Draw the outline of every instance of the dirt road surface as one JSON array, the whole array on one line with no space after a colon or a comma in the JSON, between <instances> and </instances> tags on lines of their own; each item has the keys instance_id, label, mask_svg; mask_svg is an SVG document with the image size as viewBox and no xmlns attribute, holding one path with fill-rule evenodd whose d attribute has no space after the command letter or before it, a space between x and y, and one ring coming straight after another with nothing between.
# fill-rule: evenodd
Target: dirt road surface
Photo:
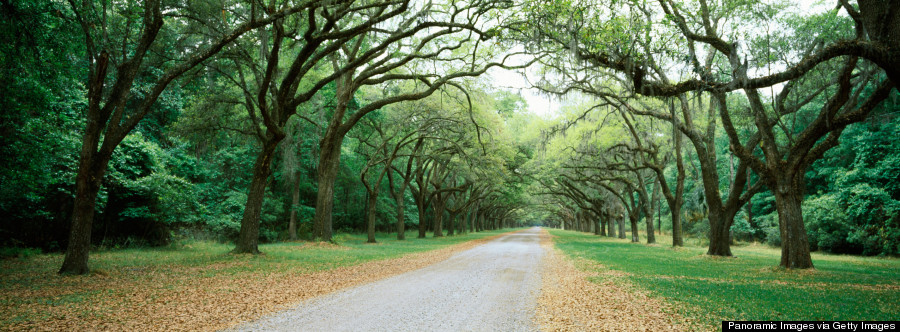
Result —
<instances>
[{"instance_id":1,"label":"dirt road surface","mask_svg":"<svg viewBox=\"0 0 900 332\"><path fill-rule=\"evenodd\" d=\"M538 327L532 322L541 285L541 262L544 252L539 243L540 228L533 228L505 236L469 250L459 253L444 261L424 268L368 284L347 289L306 301L295 307L234 327L228 331L537 331Z\"/></svg>"}]
</instances>

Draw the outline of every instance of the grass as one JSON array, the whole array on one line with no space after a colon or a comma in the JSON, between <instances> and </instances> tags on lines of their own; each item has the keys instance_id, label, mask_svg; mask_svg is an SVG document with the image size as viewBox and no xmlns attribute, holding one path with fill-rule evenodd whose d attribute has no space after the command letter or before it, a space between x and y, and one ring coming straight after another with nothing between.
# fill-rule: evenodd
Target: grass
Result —
<instances>
[{"instance_id":1,"label":"grass","mask_svg":"<svg viewBox=\"0 0 900 332\"><path fill-rule=\"evenodd\" d=\"M671 249L671 239L657 236L657 240L670 242L657 245L635 244L628 241L569 231L552 230L555 246L571 257L585 259L609 269L624 272L611 275L623 275L635 286L675 304L684 317L694 317L711 329L719 329L722 320L895 320L900 319L900 260L893 258L865 257L812 253L815 270L789 270L777 268L780 257L780 249L758 244L746 244L731 247L735 258L718 258L705 255L706 247L690 246L697 241L686 241L688 247Z\"/></svg>"},{"instance_id":2,"label":"grass","mask_svg":"<svg viewBox=\"0 0 900 332\"><path fill-rule=\"evenodd\" d=\"M31 255L23 258L0 259L0 330L6 330L20 323L70 319L91 319L96 316L108 316L107 309L118 306L136 293L151 288L152 297L165 297L167 292L176 292L184 288L186 281L207 280L239 280L254 276L310 273L359 264L370 261L395 258L414 253L439 249L455 244L487 237L511 231L507 229L436 238L417 239L414 230L407 233L407 241L398 241L395 234L377 234L377 244L367 244L365 235L339 234L334 237L337 244L301 242L290 242L259 245L263 255L229 255L232 245L212 242L190 242L175 246L158 248L103 250L92 252L90 258L91 275L62 277L56 274L63 257L61 253Z\"/></svg>"}]
</instances>

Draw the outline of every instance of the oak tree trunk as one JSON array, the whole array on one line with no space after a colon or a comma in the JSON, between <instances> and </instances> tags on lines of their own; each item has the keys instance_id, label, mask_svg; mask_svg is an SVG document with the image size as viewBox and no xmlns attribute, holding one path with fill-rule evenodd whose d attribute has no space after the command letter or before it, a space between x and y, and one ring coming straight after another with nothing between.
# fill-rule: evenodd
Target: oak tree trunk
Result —
<instances>
[{"instance_id":1,"label":"oak tree trunk","mask_svg":"<svg viewBox=\"0 0 900 332\"><path fill-rule=\"evenodd\" d=\"M456 235L455 234L456 220L457 214L449 214L448 225L448 230L447 235L450 236Z\"/></svg>"},{"instance_id":2,"label":"oak tree trunk","mask_svg":"<svg viewBox=\"0 0 900 332\"><path fill-rule=\"evenodd\" d=\"M611 215L607 215L606 222L607 227L607 231L606 236L610 237L614 237L615 235L614 227L615 225L615 221L612 217Z\"/></svg>"},{"instance_id":3,"label":"oak tree trunk","mask_svg":"<svg viewBox=\"0 0 900 332\"><path fill-rule=\"evenodd\" d=\"M635 214L634 216L630 215L629 216L630 223L632 234L631 242L639 242L638 220L638 218Z\"/></svg>"},{"instance_id":4,"label":"oak tree trunk","mask_svg":"<svg viewBox=\"0 0 900 332\"><path fill-rule=\"evenodd\" d=\"M782 243L782 252L780 264L781 267L792 269L806 269L814 267L811 259L807 234L803 220L801 207L802 197L801 191L797 189L798 187L790 184L780 183L775 193L776 205L779 217L779 225Z\"/></svg>"},{"instance_id":5,"label":"oak tree trunk","mask_svg":"<svg viewBox=\"0 0 900 332\"><path fill-rule=\"evenodd\" d=\"M655 211L653 203L654 202L658 201L659 196L660 192L660 188L658 182L654 187L650 201L645 203L649 212L645 218L646 226L647 230L647 243L652 244L656 243L655 236L655 231L653 221L653 216L659 211Z\"/></svg>"},{"instance_id":6,"label":"oak tree trunk","mask_svg":"<svg viewBox=\"0 0 900 332\"><path fill-rule=\"evenodd\" d=\"M91 239L92 225L96 203L96 199L101 186L101 182L110 158L97 155L83 148L79 165L79 170L76 180L76 192L69 240L63 263L58 273L68 275L80 275L89 273L88 261ZM89 139L86 134L85 140Z\"/></svg>"},{"instance_id":7,"label":"oak tree trunk","mask_svg":"<svg viewBox=\"0 0 900 332\"><path fill-rule=\"evenodd\" d=\"M426 208L423 199L417 199L416 202L418 213L419 219L418 230L418 234L417 238L425 238L427 231L427 225L425 217L426 217Z\"/></svg>"},{"instance_id":8,"label":"oak tree trunk","mask_svg":"<svg viewBox=\"0 0 900 332\"><path fill-rule=\"evenodd\" d=\"M375 191L370 192L367 198L367 243L376 243L375 234L376 207L378 195L378 190L373 190Z\"/></svg>"},{"instance_id":9,"label":"oak tree trunk","mask_svg":"<svg viewBox=\"0 0 900 332\"><path fill-rule=\"evenodd\" d=\"M330 129L326 131L320 144L320 151L319 162L317 170L317 186L318 188L314 221L314 237L321 241L331 241L332 235L332 218L334 198L334 185L340 165L340 150L344 136L336 133L336 129Z\"/></svg>"},{"instance_id":10,"label":"oak tree trunk","mask_svg":"<svg viewBox=\"0 0 900 332\"><path fill-rule=\"evenodd\" d=\"M476 231L475 228L475 224L477 220L479 210L480 202L473 207L469 214L469 220L468 224L469 230L470 233L474 233Z\"/></svg>"},{"instance_id":11,"label":"oak tree trunk","mask_svg":"<svg viewBox=\"0 0 900 332\"><path fill-rule=\"evenodd\" d=\"M673 247L683 247L683 235L681 219L681 204L670 204L672 223L672 229Z\"/></svg>"},{"instance_id":12,"label":"oak tree trunk","mask_svg":"<svg viewBox=\"0 0 900 332\"><path fill-rule=\"evenodd\" d=\"M600 218L598 218L599 226L599 235L602 236L607 236L607 228L609 223L607 215L601 214Z\"/></svg>"},{"instance_id":13,"label":"oak tree trunk","mask_svg":"<svg viewBox=\"0 0 900 332\"><path fill-rule=\"evenodd\" d=\"M433 204L434 214L434 219L433 224L434 230L433 237L440 237L444 236L443 231L443 217L445 208L445 203L440 197L436 197Z\"/></svg>"},{"instance_id":14,"label":"oak tree trunk","mask_svg":"<svg viewBox=\"0 0 900 332\"><path fill-rule=\"evenodd\" d=\"M625 228L625 221L623 217L619 217L618 219L617 217L618 227L618 238L622 239L626 239Z\"/></svg>"},{"instance_id":15,"label":"oak tree trunk","mask_svg":"<svg viewBox=\"0 0 900 332\"><path fill-rule=\"evenodd\" d=\"M297 174L295 174L292 190L292 200L290 218L289 225L289 229L288 229L290 240L295 241L298 239L297 232L297 209L299 208L300 188L301 177Z\"/></svg>"},{"instance_id":16,"label":"oak tree trunk","mask_svg":"<svg viewBox=\"0 0 900 332\"><path fill-rule=\"evenodd\" d=\"M272 173L271 164L277 147L284 136L269 135L263 146L254 164L253 170L253 174L241 223L240 231L235 247L231 253L244 253L259 254L258 246L259 238L259 225L264 196L269 177Z\"/></svg>"},{"instance_id":17,"label":"oak tree trunk","mask_svg":"<svg viewBox=\"0 0 900 332\"><path fill-rule=\"evenodd\" d=\"M710 207L708 215L710 226L708 255L719 256L732 256L730 248L730 240L729 233L730 225L721 214L721 210Z\"/></svg>"},{"instance_id":18,"label":"oak tree trunk","mask_svg":"<svg viewBox=\"0 0 900 332\"><path fill-rule=\"evenodd\" d=\"M397 240L405 240L405 205L403 191L401 191L400 194L395 196L396 208L396 216L397 220L396 225L398 234L397 235Z\"/></svg>"}]
</instances>

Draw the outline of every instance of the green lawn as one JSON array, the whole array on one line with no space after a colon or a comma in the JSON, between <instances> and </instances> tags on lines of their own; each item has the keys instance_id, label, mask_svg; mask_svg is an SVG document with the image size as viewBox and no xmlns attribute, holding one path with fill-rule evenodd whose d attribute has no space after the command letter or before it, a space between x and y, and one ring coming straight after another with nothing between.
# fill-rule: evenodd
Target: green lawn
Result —
<instances>
[{"instance_id":1,"label":"green lawn","mask_svg":"<svg viewBox=\"0 0 900 332\"><path fill-rule=\"evenodd\" d=\"M697 318L712 329L719 329L722 320L900 320L900 260L894 258L862 257L813 253L813 260L816 270L809 271L788 270L777 268L780 257L780 249L758 244L732 246L735 258L716 258L705 255L706 248L700 247L670 248L671 239L657 236L658 240L670 243L656 245L636 244L623 240L570 231L552 230L555 246L571 257L583 258L613 270L625 272L611 275L623 275L634 285L675 304L684 316ZM690 246L697 241L687 241Z\"/></svg>"}]
</instances>

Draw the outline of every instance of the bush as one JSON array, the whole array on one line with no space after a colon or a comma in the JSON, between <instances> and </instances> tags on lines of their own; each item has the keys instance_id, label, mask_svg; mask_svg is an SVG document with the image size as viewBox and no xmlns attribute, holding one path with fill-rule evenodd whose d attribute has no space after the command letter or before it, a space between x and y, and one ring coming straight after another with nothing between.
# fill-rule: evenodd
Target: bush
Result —
<instances>
[{"instance_id":1,"label":"bush","mask_svg":"<svg viewBox=\"0 0 900 332\"><path fill-rule=\"evenodd\" d=\"M30 248L8 247L2 247L0 250L0 259L4 259L15 258L25 259L42 253L41 249L37 248Z\"/></svg>"},{"instance_id":2,"label":"bush","mask_svg":"<svg viewBox=\"0 0 900 332\"><path fill-rule=\"evenodd\" d=\"M849 222L853 227L847 237L847 241L862 248L862 253L866 255L875 255L882 254L891 255L900 253L900 207L900 201L896 201L882 188L872 186L866 183L860 183L839 192L840 200L845 208Z\"/></svg>"},{"instance_id":3,"label":"bush","mask_svg":"<svg viewBox=\"0 0 900 332\"><path fill-rule=\"evenodd\" d=\"M847 217L840 205L838 196L831 194L821 196L805 200L803 207L803 215L811 248L815 250L821 250L836 253L859 253L861 250L847 241L847 236L853 227L848 223Z\"/></svg>"},{"instance_id":4,"label":"bush","mask_svg":"<svg viewBox=\"0 0 900 332\"><path fill-rule=\"evenodd\" d=\"M689 229L689 233L698 238L699 239L704 239L708 240L710 233L710 227L709 220L704 217L703 219L693 222Z\"/></svg>"},{"instance_id":5,"label":"bush","mask_svg":"<svg viewBox=\"0 0 900 332\"><path fill-rule=\"evenodd\" d=\"M731 231L735 239L746 241L752 240L756 231L749 222L746 214L744 211L740 211L734 218L734 222L731 228Z\"/></svg>"},{"instance_id":6,"label":"bush","mask_svg":"<svg viewBox=\"0 0 900 332\"><path fill-rule=\"evenodd\" d=\"M766 236L766 244L773 246L780 247L781 243L781 237L778 217L777 212L772 212L772 213L755 218L756 224L761 226L763 231Z\"/></svg>"}]
</instances>

